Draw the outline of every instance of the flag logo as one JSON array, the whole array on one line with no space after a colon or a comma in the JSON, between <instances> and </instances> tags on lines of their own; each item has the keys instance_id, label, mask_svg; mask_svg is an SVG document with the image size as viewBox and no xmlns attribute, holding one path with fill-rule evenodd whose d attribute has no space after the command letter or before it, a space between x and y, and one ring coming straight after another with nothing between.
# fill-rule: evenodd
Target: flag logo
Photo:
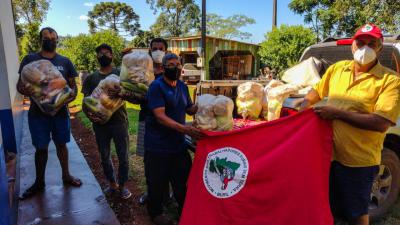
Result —
<instances>
[{"instance_id":1,"label":"flag logo","mask_svg":"<svg viewBox=\"0 0 400 225\"><path fill-rule=\"evenodd\" d=\"M235 148L229 147L225 147L213 151L208 154L206 162L204 167L203 176L204 185L210 194L217 198L227 198L231 197L239 192L245 185L248 173L249 168L249 164L247 159L245 155L239 150Z\"/></svg>"},{"instance_id":2,"label":"flag logo","mask_svg":"<svg viewBox=\"0 0 400 225\"><path fill-rule=\"evenodd\" d=\"M364 32L368 32L373 30L373 27L371 25L367 24L362 28L362 30L360 31Z\"/></svg>"}]
</instances>

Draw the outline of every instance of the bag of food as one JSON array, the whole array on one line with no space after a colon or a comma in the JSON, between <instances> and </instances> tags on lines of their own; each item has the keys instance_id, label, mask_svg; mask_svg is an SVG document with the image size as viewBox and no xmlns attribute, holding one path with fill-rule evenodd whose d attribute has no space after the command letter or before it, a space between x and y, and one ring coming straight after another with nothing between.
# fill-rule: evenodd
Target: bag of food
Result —
<instances>
[{"instance_id":1,"label":"bag of food","mask_svg":"<svg viewBox=\"0 0 400 225\"><path fill-rule=\"evenodd\" d=\"M104 124L111 118L112 114L122 106L125 102L120 98L110 98L108 94L110 90L120 90L120 80L118 76L114 74L111 74L104 79L100 81L100 82L91 95L84 98L83 103L86 110L86 114L93 123L93 120L87 112L89 112L101 119L100 124Z\"/></svg>"},{"instance_id":2,"label":"bag of food","mask_svg":"<svg viewBox=\"0 0 400 225\"><path fill-rule=\"evenodd\" d=\"M68 99L72 95L72 90L67 86L67 82L57 68L48 60L39 60L30 63L24 66L21 72L21 80L24 85L28 87L33 87L34 92L31 98L38 106L40 110L49 115L55 115L61 107L63 107Z\"/></svg>"},{"instance_id":3,"label":"bag of food","mask_svg":"<svg viewBox=\"0 0 400 225\"><path fill-rule=\"evenodd\" d=\"M201 129L206 130L213 130L217 128L217 123L216 119L214 115L214 104L215 96L210 94L205 94L203 95L202 95L197 98L197 102L198 110L195 116L195 126Z\"/></svg>"},{"instance_id":4,"label":"bag of food","mask_svg":"<svg viewBox=\"0 0 400 225\"><path fill-rule=\"evenodd\" d=\"M264 90L263 92L263 87L261 84L253 82L247 82L239 85L237 89L237 94L236 103L239 116L240 115L245 119L253 119L255 120L259 118L262 108L263 96Z\"/></svg>"},{"instance_id":5,"label":"bag of food","mask_svg":"<svg viewBox=\"0 0 400 225\"><path fill-rule=\"evenodd\" d=\"M220 95L216 96L208 94L205 94L198 97L197 106L198 106L198 110L195 116L195 123L194 123L196 127L204 130L217 131L225 131L233 129L233 111L234 105L233 101L229 98L225 96Z\"/></svg>"},{"instance_id":6,"label":"bag of food","mask_svg":"<svg viewBox=\"0 0 400 225\"><path fill-rule=\"evenodd\" d=\"M267 120L270 121L280 118L280 115L282 107L284 100L292 94L299 92L297 91L304 87L300 85L286 84L282 84L284 85L279 85L270 89L268 92L267 98L268 104L268 111Z\"/></svg>"},{"instance_id":7,"label":"bag of food","mask_svg":"<svg viewBox=\"0 0 400 225\"><path fill-rule=\"evenodd\" d=\"M276 80L270 80L266 86L265 86L264 90L262 106L262 117L266 120L268 120L268 92L273 88L282 85L284 85L284 83L280 81Z\"/></svg>"},{"instance_id":8,"label":"bag of food","mask_svg":"<svg viewBox=\"0 0 400 225\"><path fill-rule=\"evenodd\" d=\"M134 95L142 97L146 95L149 85L154 78L153 69L153 63L152 59L147 52L139 51L133 51L123 56L122 61L120 76L121 90L123 92L130 92Z\"/></svg>"},{"instance_id":9,"label":"bag of food","mask_svg":"<svg viewBox=\"0 0 400 225\"><path fill-rule=\"evenodd\" d=\"M317 83L318 83L321 78L320 79L319 71L321 70L322 66L322 62L316 58L315 57L311 57L307 59L292 67L285 71L282 77L282 80L287 83L294 84L292 85L312 86Z\"/></svg>"},{"instance_id":10,"label":"bag of food","mask_svg":"<svg viewBox=\"0 0 400 225\"><path fill-rule=\"evenodd\" d=\"M219 131L225 131L232 130L234 125L233 116L234 105L233 100L227 97L222 95L217 95L214 101L214 107L213 109L217 123L217 128L214 130Z\"/></svg>"}]
</instances>

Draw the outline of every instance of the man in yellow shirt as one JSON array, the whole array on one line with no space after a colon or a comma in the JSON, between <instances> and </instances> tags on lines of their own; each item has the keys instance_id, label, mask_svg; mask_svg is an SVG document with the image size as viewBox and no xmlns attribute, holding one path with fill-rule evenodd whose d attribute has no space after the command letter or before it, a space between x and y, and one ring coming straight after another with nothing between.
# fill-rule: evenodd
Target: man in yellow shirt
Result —
<instances>
[{"instance_id":1,"label":"man in yellow shirt","mask_svg":"<svg viewBox=\"0 0 400 225\"><path fill-rule=\"evenodd\" d=\"M400 80L395 71L381 65L377 59L383 48L383 37L380 29L372 24L366 24L357 31L353 38L352 49L354 60L340 61L330 66L319 83L314 86L313 90L308 93L302 105L303 109L309 107L322 100L326 100L326 104L318 104L321 106L314 106L314 111L323 119L332 120L333 126L334 142L333 159L330 178L330 191L331 207L334 215L348 220L350 224L369 225L368 206L373 181L378 172L385 133L389 127L395 125L400 111Z\"/></svg>"}]
</instances>

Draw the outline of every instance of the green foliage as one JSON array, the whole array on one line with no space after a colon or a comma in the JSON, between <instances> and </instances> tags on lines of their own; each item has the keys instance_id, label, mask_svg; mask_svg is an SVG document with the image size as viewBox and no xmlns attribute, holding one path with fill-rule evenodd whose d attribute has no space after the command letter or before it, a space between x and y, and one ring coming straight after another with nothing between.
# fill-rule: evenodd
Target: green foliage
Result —
<instances>
[{"instance_id":1,"label":"green foliage","mask_svg":"<svg viewBox=\"0 0 400 225\"><path fill-rule=\"evenodd\" d=\"M50 2L50 0L12 0L12 3L14 11L15 21L18 23L26 24L39 23L39 24L46 18L46 14L49 8Z\"/></svg>"},{"instance_id":2,"label":"green foliage","mask_svg":"<svg viewBox=\"0 0 400 225\"><path fill-rule=\"evenodd\" d=\"M20 58L21 58L29 53L38 51L40 49L39 30L40 25L45 18L50 4L50 0L12 0L12 5L14 14L16 35L18 42L18 47Z\"/></svg>"},{"instance_id":3,"label":"green foliage","mask_svg":"<svg viewBox=\"0 0 400 225\"><path fill-rule=\"evenodd\" d=\"M216 14L211 13L207 15L207 34L212 36L229 39L235 39L233 38L244 39L248 39L253 35L248 32L243 32L239 30L240 28L248 25L255 24L255 20L244 15L235 15L224 18Z\"/></svg>"},{"instance_id":4,"label":"green foliage","mask_svg":"<svg viewBox=\"0 0 400 225\"><path fill-rule=\"evenodd\" d=\"M302 26L294 26L282 25L278 28L276 28L269 32L265 35L266 39L265 41L261 43L261 47L259 51L259 55L261 56L261 61L277 71L278 73L297 63L303 51L309 46L315 43L316 35L309 29Z\"/></svg>"},{"instance_id":5,"label":"green foliage","mask_svg":"<svg viewBox=\"0 0 400 225\"><path fill-rule=\"evenodd\" d=\"M135 36L137 31L140 27L139 20L139 16L134 12L133 8L125 3L117 2L102 2L95 5L92 11L89 11L88 16L89 17L88 22L89 28L91 33L109 29L121 34L122 35Z\"/></svg>"},{"instance_id":6,"label":"green foliage","mask_svg":"<svg viewBox=\"0 0 400 225\"><path fill-rule=\"evenodd\" d=\"M138 47L145 48L149 47L150 42L154 37L155 39L155 35L154 33L150 31L146 31L140 30L135 38L131 41L131 45L134 47Z\"/></svg>"},{"instance_id":7,"label":"green foliage","mask_svg":"<svg viewBox=\"0 0 400 225\"><path fill-rule=\"evenodd\" d=\"M198 30L200 27L200 9L194 0L145 0L151 6L155 14L159 9L161 12L156 21L151 27L152 32L157 36L162 36L166 37L175 36L182 36L187 34L194 30Z\"/></svg>"},{"instance_id":8,"label":"green foliage","mask_svg":"<svg viewBox=\"0 0 400 225\"><path fill-rule=\"evenodd\" d=\"M30 53L36 52L40 50L39 30L39 23L35 22L37 23L33 23L26 25L26 29L25 33L21 39L20 42L20 55L21 59L25 56Z\"/></svg>"},{"instance_id":9,"label":"green foliage","mask_svg":"<svg viewBox=\"0 0 400 225\"><path fill-rule=\"evenodd\" d=\"M304 16L304 21L309 24L311 24L314 31L320 39L335 35L340 36L352 36L359 27L368 22L377 24L384 32L391 33L396 33L400 32L400 5L398 0L368 0L362 1L340 0L333 1L331 0L292 0L288 7L296 13Z\"/></svg>"},{"instance_id":10,"label":"green foliage","mask_svg":"<svg viewBox=\"0 0 400 225\"><path fill-rule=\"evenodd\" d=\"M109 44L113 49L113 60L114 64L119 66L121 62L121 52L124 47L124 39L119 35L113 31L103 31L98 33L90 34L81 34L77 36L73 37L67 37L59 44L58 51L61 54L71 59L71 60L77 68L79 70L86 70L92 72L98 68L98 64L95 51L95 48L99 45L103 43Z\"/></svg>"}]
</instances>

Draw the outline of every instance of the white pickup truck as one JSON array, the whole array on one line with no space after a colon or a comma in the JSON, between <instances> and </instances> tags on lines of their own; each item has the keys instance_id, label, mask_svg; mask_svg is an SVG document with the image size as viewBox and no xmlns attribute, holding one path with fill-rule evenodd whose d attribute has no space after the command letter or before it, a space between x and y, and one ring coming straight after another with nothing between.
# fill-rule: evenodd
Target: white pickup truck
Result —
<instances>
[{"instance_id":1,"label":"white pickup truck","mask_svg":"<svg viewBox=\"0 0 400 225\"><path fill-rule=\"evenodd\" d=\"M400 186L400 118L397 125L389 129L387 133L382 151L382 161L379 173L376 178L371 193L371 197L369 209L372 219L378 218L385 214L397 200L399 194ZM311 57L315 57L323 61L323 68L320 72L321 77L327 68L334 63L341 60L348 60L353 58L350 47L350 41L346 41L330 38L320 43L311 46L306 49L302 55L299 61L302 61ZM236 87L240 84L249 80L208 80L206 81L201 81L197 84L196 95L206 94L207 93L216 95L220 94L236 99ZM382 53L379 59L381 64L392 69L400 74L400 35L385 37L384 48ZM284 107L296 110L303 100L302 96L298 96L285 99ZM254 82L259 82L265 85L268 81L258 80ZM191 148L196 147L189 141ZM234 113L236 116L236 108Z\"/></svg>"}]
</instances>

